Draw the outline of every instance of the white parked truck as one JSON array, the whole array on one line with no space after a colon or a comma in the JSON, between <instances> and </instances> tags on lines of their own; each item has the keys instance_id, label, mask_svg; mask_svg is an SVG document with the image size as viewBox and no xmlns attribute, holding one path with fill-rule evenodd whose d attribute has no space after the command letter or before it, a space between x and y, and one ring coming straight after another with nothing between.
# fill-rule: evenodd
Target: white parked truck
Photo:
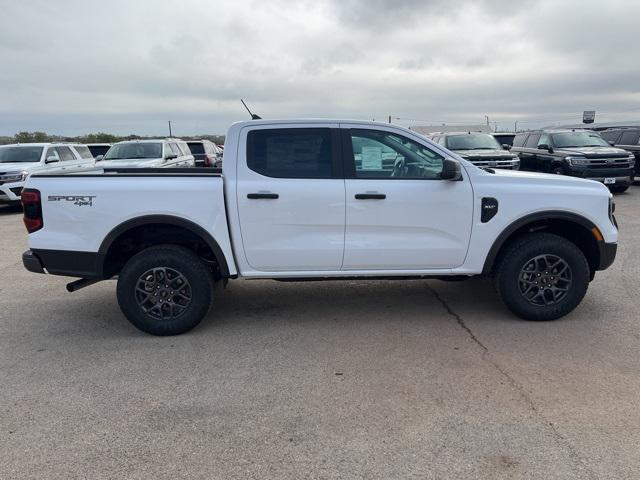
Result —
<instances>
[{"instance_id":1,"label":"white parked truck","mask_svg":"<svg viewBox=\"0 0 640 480\"><path fill-rule=\"evenodd\" d=\"M24 143L0 146L0 204L19 204L22 190L26 179L31 174L38 172L65 173L73 171L89 169L94 167L95 161L89 149L84 145L69 143Z\"/></svg>"},{"instance_id":2,"label":"white parked truck","mask_svg":"<svg viewBox=\"0 0 640 480\"><path fill-rule=\"evenodd\" d=\"M571 312L581 301L596 271L607 268L614 261L618 237L610 191L598 182L554 175L478 168L439 145L402 127L374 122L312 120L278 121L256 120L234 124L227 133L222 171L203 169L145 169L99 170L75 175L35 174L28 179L23 200L30 249L22 257L29 271L81 278L68 285L70 291L100 280L117 278L117 297L123 313L139 329L157 335L179 334L197 326L211 306L213 281L239 278L286 280L413 278L462 278L479 275L493 276L500 299L518 316L532 320L552 320Z\"/></svg>"}]
</instances>

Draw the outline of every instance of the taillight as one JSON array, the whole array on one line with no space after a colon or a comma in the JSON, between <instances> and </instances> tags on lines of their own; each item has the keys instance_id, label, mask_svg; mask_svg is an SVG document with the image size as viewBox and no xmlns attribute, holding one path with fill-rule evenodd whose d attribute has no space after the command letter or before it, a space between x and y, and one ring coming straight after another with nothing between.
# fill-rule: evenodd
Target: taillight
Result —
<instances>
[{"instance_id":1,"label":"taillight","mask_svg":"<svg viewBox=\"0 0 640 480\"><path fill-rule=\"evenodd\" d=\"M38 190L26 188L21 191L21 200L24 212L23 220L28 233L32 233L42 228L43 227L43 223L40 192Z\"/></svg>"},{"instance_id":2,"label":"taillight","mask_svg":"<svg viewBox=\"0 0 640 480\"><path fill-rule=\"evenodd\" d=\"M214 158L213 156L209 154L205 154L204 157L204 165L208 167L213 165Z\"/></svg>"}]
</instances>

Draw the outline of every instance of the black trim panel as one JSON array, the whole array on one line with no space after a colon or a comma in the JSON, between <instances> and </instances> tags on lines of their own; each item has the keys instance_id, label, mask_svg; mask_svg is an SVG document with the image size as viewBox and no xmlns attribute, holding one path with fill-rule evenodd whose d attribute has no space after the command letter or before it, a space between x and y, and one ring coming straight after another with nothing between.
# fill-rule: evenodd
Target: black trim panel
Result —
<instances>
[{"instance_id":1,"label":"black trim panel","mask_svg":"<svg viewBox=\"0 0 640 480\"><path fill-rule=\"evenodd\" d=\"M504 229L494 242L485 260L482 273L486 275L490 273L492 269L499 251L507 239L516 231L520 228L530 223L541 220L560 219L572 221L581 225L590 230L595 226L592 222L585 218L573 213L562 211L546 211L542 212L538 212L528 215L517 220Z\"/></svg>"},{"instance_id":2,"label":"black trim panel","mask_svg":"<svg viewBox=\"0 0 640 480\"><path fill-rule=\"evenodd\" d=\"M56 250L33 249L33 254L40 259L42 266L51 274L56 275L95 279L99 279L103 278L103 273L104 255L94 252L88 252Z\"/></svg>"},{"instance_id":3,"label":"black trim panel","mask_svg":"<svg viewBox=\"0 0 640 480\"><path fill-rule=\"evenodd\" d=\"M42 265L40 259L30 250L26 250L22 255L23 264L26 269L31 272L44 274L45 272Z\"/></svg>"},{"instance_id":4,"label":"black trim panel","mask_svg":"<svg viewBox=\"0 0 640 480\"><path fill-rule=\"evenodd\" d=\"M110 247L115 240L122 234L133 228L145 225L156 224L165 224L177 226L187 229L201 238L212 250L218 262L218 266L221 274L225 277L231 277L227 260L216 240L202 227L188 220L177 217L165 215L148 215L129 220L119 225L110 231L103 241L99 249L99 253L105 258Z\"/></svg>"},{"instance_id":5,"label":"black trim panel","mask_svg":"<svg viewBox=\"0 0 640 480\"><path fill-rule=\"evenodd\" d=\"M607 243L602 241L598 243L600 254L600 263L597 270L604 270L611 266L615 259L617 251L617 244L613 243Z\"/></svg>"}]
</instances>

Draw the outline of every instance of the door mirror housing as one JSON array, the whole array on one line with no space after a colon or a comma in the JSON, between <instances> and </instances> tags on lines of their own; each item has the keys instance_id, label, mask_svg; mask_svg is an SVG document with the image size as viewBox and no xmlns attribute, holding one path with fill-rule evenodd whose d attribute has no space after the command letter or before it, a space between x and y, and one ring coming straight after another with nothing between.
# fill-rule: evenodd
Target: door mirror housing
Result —
<instances>
[{"instance_id":1,"label":"door mirror housing","mask_svg":"<svg viewBox=\"0 0 640 480\"><path fill-rule=\"evenodd\" d=\"M512 146L508 144L502 144L503 149L508 151L511 150Z\"/></svg>"},{"instance_id":2,"label":"door mirror housing","mask_svg":"<svg viewBox=\"0 0 640 480\"><path fill-rule=\"evenodd\" d=\"M167 160L177 159L177 154L173 153L170 153L165 156L166 161Z\"/></svg>"},{"instance_id":3,"label":"door mirror housing","mask_svg":"<svg viewBox=\"0 0 640 480\"><path fill-rule=\"evenodd\" d=\"M105 155L99 155L95 157L95 161L99 161L103 160L104 156Z\"/></svg>"},{"instance_id":4,"label":"door mirror housing","mask_svg":"<svg viewBox=\"0 0 640 480\"><path fill-rule=\"evenodd\" d=\"M461 166L458 161L450 158L445 158L443 161L443 166L440 178L444 180L457 181L462 180Z\"/></svg>"},{"instance_id":5,"label":"door mirror housing","mask_svg":"<svg viewBox=\"0 0 640 480\"><path fill-rule=\"evenodd\" d=\"M615 141L611 140L607 142L612 146L615 146Z\"/></svg>"},{"instance_id":6,"label":"door mirror housing","mask_svg":"<svg viewBox=\"0 0 640 480\"><path fill-rule=\"evenodd\" d=\"M50 156L46 158L45 162L46 164L55 163L59 162L59 159L54 156Z\"/></svg>"},{"instance_id":7,"label":"door mirror housing","mask_svg":"<svg viewBox=\"0 0 640 480\"><path fill-rule=\"evenodd\" d=\"M540 144L536 147L539 149L546 150L550 152L551 153L553 152L553 148L550 145L546 144Z\"/></svg>"}]
</instances>

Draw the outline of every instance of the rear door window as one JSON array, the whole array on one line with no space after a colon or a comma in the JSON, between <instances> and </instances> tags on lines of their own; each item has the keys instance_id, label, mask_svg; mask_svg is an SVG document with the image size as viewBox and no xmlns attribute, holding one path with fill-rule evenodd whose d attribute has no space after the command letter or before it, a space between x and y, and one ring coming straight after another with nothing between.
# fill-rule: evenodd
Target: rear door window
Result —
<instances>
[{"instance_id":1,"label":"rear door window","mask_svg":"<svg viewBox=\"0 0 640 480\"><path fill-rule=\"evenodd\" d=\"M605 131L600 133L602 138L607 141L609 142L620 143L616 141L620 135L620 131L618 130L613 130L611 131Z\"/></svg>"},{"instance_id":2,"label":"rear door window","mask_svg":"<svg viewBox=\"0 0 640 480\"><path fill-rule=\"evenodd\" d=\"M91 152L88 147L84 146L75 146L74 148L81 158L86 159L93 159L93 154L92 156Z\"/></svg>"},{"instance_id":3,"label":"rear door window","mask_svg":"<svg viewBox=\"0 0 640 480\"><path fill-rule=\"evenodd\" d=\"M60 157L61 161L72 161L77 160L77 159L69 147L56 147L56 149Z\"/></svg>"},{"instance_id":4,"label":"rear door window","mask_svg":"<svg viewBox=\"0 0 640 480\"><path fill-rule=\"evenodd\" d=\"M525 144L525 148L536 148L539 140L540 138L540 134L531 134L528 138Z\"/></svg>"},{"instance_id":5,"label":"rear door window","mask_svg":"<svg viewBox=\"0 0 640 480\"><path fill-rule=\"evenodd\" d=\"M247 138L247 164L250 169L265 176L277 178L332 178L337 172L334 166L336 158L335 143L332 139L331 128L283 128L281 129L266 129L249 131Z\"/></svg>"},{"instance_id":6,"label":"rear door window","mask_svg":"<svg viewBox=\"0 0 640 480\"><path fill-rule=\"evenodd\" d=\"M528 134L518 134L514 139L513 143L513 147L523 147L528 136Z\"/></svg>"},{"instance_id":7,"label":"rear door window","mask_svg":"<svg viewBox=\"0 0 640 480\"><path fill-rule=\"evenodd\" d=\"M619 141L618 144L623 145L637 145L640 135L639 131L628 130L623 132Z\"/></svg>"}]
</instances>

